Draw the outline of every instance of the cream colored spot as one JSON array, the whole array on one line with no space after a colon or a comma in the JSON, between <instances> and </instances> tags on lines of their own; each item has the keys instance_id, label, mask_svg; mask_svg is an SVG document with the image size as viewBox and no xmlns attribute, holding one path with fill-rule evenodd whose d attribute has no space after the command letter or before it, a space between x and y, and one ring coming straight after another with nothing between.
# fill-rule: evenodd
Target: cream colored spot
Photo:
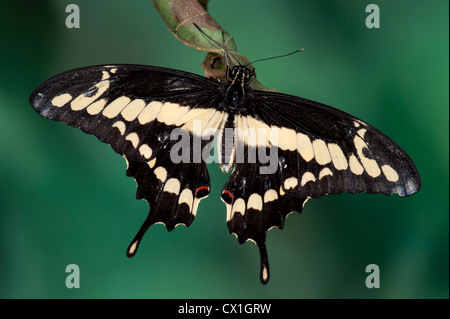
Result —
<instances>
[{"instance_id":1,"label":"cream colored spot","mask_svg":"<svg viewBox=\"0 0 450 319\"><path fill-rule=\"evenodd\" d=\"M315 176L310 172L305 172L302 177L301 182L301 186L304 186L306 183L311 182L315 182L316 180Z\"/></svg>"},{"instance_id":2,"label":"cream colored spot","mask_svg":"<svg viewBox=\"0 0 450 319\"><path fill-rule=\"evenodd\" d=\"M307 197L304 201L302 205L302 208L304 208L306 203L311 199L311 197Z\"/></svg>"},{"instance_id":3,"label":"cream colored spot","mask_svg":"<svg viewBox=\"0 0 450 319\"><path fill-rule=\"evenodd\" d=\"M323 165L327 164L331 162L331 157L328 149L326 144L323 140L319 139L315 139L312 143L313 148L315 157L318 164Z\"/></svg>"},{"instance_id":4,"label":"cream colored spot","mask_svg":"<svg viewBox=\"0 0 450 319\"><path fill-rule=\"evenodd\" d=\"M164 167L160 166L154 170L154 171L155 176L163 183L166 181L167 177L167 171Z\"/></svg>"},{"instance_id":5,"label":"cream colored spot","mask_svg":"<svg viewBox=\"0 0 450 319\"><path fill-rule=\"evenodd\" d=\"M278 194L275 189L270 189L266 191L264 195L264 203L266 203L277 200L278 198Z\"/></svg>"},{"instance_id":6,"label":"cream colored spot","mask_svg":"<svg viewBox=\"0 0 450 319\"><path fill-rule=\"evenodd\" d=\"M95 101L98 98L105 92L109 89L110 84L111 83L107 80L100 82L90 89L91 90L95 90L95 94L91 96L86 96L85 93L82 93L71 102L71 106L72 110L77 111L79 111L85 108Z\"/></svg>"},{"instance_id":7,"label":"cream colored spot","mask_svg":"<svg viewBox=\"0 0 450 319\"><path fill-rule=\"evenodd\" d=\"M262 198L259 194L255 193L254 193L249 197L247 207L248 209L252 208L259 211L262 211L263 206L263 202Z\"/></svg>"},{"instance_id":8,"label":"cream colored spot","mask_svg":"<svg viewBox=\"0 0 450 319\"><path fill-rule=\"evenodd\" d=\"M117 68L111 68L110 71L112 73L116 73L117 72Z\"/></svg>"},{"instance_id":9,"label":"cream colored spot","mask_svg":"<svg viewBox=\"0 0 450 319\"><path fill-rule=\"evenodd\" d=\"M182 128L189 131L197 136L201 136L203 131L207 128L207 125L212 117L216 111L215 109L193 109L188 112L176 122L177 127L178 126L182 125Z\"/></svg>"},{"instance_id":10,"label":"cream colored spot","mask_svg":"<svg viewBox=\"0 0 450 319\"><path fill-rule=\"evenodd\" d=\"M364 122L358 119L355 121L354 122L355 127L363 126L366 127L367 125L368 124Z\"/></svg>"},{"instance_id":11,"label":"cream colored spot","mask_svg":"<svg viewBox=\"0 0 450 319\"><path fill-rule=\"evenodd\" d=\"M361 128L363 129L359 129L357 132L358 135L363 139L364 139L364 136L367 131L368 130Z\"/></svg>"},{"instance_id":12,"label":"cream colored spot","mask_svg":"<svg viewBox=\"0 0 450 319\"><path fill-rule=\"evenodd\" d=\"M122 117L127 121L132 121L136 119L136 118L144 108L146 104L145 100L139 99L135 99L130 102L121 112Z\"/></svg>"},{"instance_id":13,"label":"cream colored spot","mask_svg":"<svg viewBox=\"0 0 450 319\"><path fill-rule=\"evenodd\" d=\"M265 147L269 147L270 145L271 128L265 123L261 121L257 120L252 117L248 116L247 118L248 126L249 128L254 130L255 131L257 135L254 141L252 140L249 141L249 145L255 147L260 146Z\"/></svg>"},{"instance_id":14,"label":"cream colored spot","mask_svg":"<svg viewBox=\"0 0 450 319\"><path fill-rule=\"evenodd\" d=\"M165 184L163 191L171 193L177 195L180 193L180 182L178 179L174 178L170 178Z\"/></svg>"},{"instance_id":15,"label":"cream colored spot","mask_svg":"<svg viewBox=\"0 0 450 319\"><path fill-rule=\"evenodd\" d=\"M268 271L266 266L264 264L262 267L262 279L265 281L269 280L268 279Z\"/></svg>"},{"instance_id":16,"label":"cream colored spot","mask_svg":"<svg viewBox=\"0 0 450 319\"><path fill-rule=\"evenodd\" d=\"M279 194L280 196L284 196L285 194L285 193L282 186L280 186L279 190Z\"/></svg>"},{"instance_id":17,"label":"cream colored spot","mask_svg":"<svg viewBox=\"0 0 450 319\"><path fill-rule=\"evenodd\" d=\"M349 158L349 163L351 172L357 175L361 175L364 171L364 169L355 156L355 155L352 154Z\"/></svg>"},{"instance_id":18,"label":"cream colored spot","mask_svg":"<svg viewBox=\"0 0 450 319\"><path fill-rule=\"evenodd\" d=\"M202 137L209 137L213 136L217 132L218 128L222 121L224 117L225 113L223 112L216 111L209 121L206 125L202 132Z\"/></svg>"},{"instance_id":19,"label":"cream colored spot","mask_svg":"<svg viewBox=\"0 0 450 319\"><path fill-rule=\"evenodd\" d=\"M348 167L348 163L344 154L341 148L341 147L336 144L332 143L329 143L328 146L329 151L331 155L332 162L336 169L341 170L346 170Z\"/></svg>"},{"instance_id":20,"label":"cream colored spot","mask_svg":"<svg viewBox=\"0 0 450 319\"><path fill-rule=\"evenodd\" d=\"M256 148L260 146L265 147L270 147L270 138L275 139L269 126L264 123L253 118L249 116L239 116L237 120L237 138L246 145ZM276 143L272 141L274 144Z\"/></svg>"},{"instance_id":21,"label":"cream colored spot","mask_svg":"<svg viewBox=\"0 0 450 319\"><path fill-rule=\"evenodd\" d=\"M331 170L327 167L326 167L322 169L319 174L319 179L321 179L326 176L333 176L333 174Z\"/></svg>"},{"instance_id":22,"label":"cream colored spot","mask_svg":"<svg viewBox=\"0 0 450 319\"><path fill-rule=\"evenodd\" d=\"M91 115L95 115L100 113L104 108L106 104L107 100L105 99L100 99L91 104L87 107L87 112Z\"/></svg>"},{"instance_id":23,"label":"cream colored spot","mask_svg":"<svg viewBox=\"0 0 450 319\"><path fill-rule=\"evenodd\" d=\"M297 149L297 141L296 132L292 129L291 129L283 127L279 129L278 136L278 147L284 150L288 150L293 151Z\"/></svg>"},{"instance_id":24,"label":"cream colored spot","mask_svg":"<svg viewBox=\"0 0 450 319\"><path fill-rule=\"evenodd\" d=\"M284 182L284 187L286 190L290 189L294 189L298 184L298 179L294 177L289 177L291 178L287 178Z\"/></svg>"},{"instance_id":25,"label":"cream colored spot","mask_svg":"<svg viewBox=\"0 0 450 319\"><path fill-rule=\"evenodd\" d=\"M70 94L66 93L62 94L61 94L55 97L51 100L51 104L56 107L61 107L63 106L71 100L72 100L72 96Z\"/></svg>"},{"instance_id":26,"label":"cream colored spot","mask_svg":"<svg viewBox=\"0 0 450 319\"><path fill-rule=\"evenodd\" d=\"M131 142L134 148L138 148L137 147L139 143L139 138L137 134L137 133L132 132L134 133L132 133L128 134L125 138L125 140L127 140Z\"/></svg>"},{"instance_id":27,"label":"cream colored spot","mask_svg":"<svg viewBox=\"0 0 450 319\"><path fill-rule=\"evenodd\" d=\"M109 79L110 75L109 72L105 71L102 71L102 76L101 80L103 81Z\"/></svg>"},{"instance_id":28,"label":"cream colored spot","mask_svg":"<svg viewBox=\"0 0 450 319\"><path fill-rule=\"evenodd\" d=\"M231 217L232 219L236 212L239 212L242 216L245 212L246 205L244 199L240 198L238 198L234 203L232 208Z\"/></svg>"},{"instance_id":29,"label":"cream colored spot","mask_svg":"<svg viewBox=\"0 0 450 319\"><path fill-rule=\"evenodd\" d=\"M103 111L102 114L106 117L111 119L115 117L124 109L126 105L128 105L131 99L125 96L122 96L109 103Z\"/></svg>"},{"instance_id":30,"label":"cream colored spot","mask_svg":"<svg viewBox=\"0 0 450 319\"><path fill-rule=\"evenodd\" d=\"M200 108L193 108L195 109L191 109L186 113L179 119L177 121L175 124L177 126L182 126L182 125L192 121L205 114L210 114L215 110Z\"/></svg>"},{"instance_id":31,"label":"cream colored spot","mask_svg":"<svg viewBox=\"0 0 450 319\"><path fill-rule=\"evenodd\" d=\"M179 105L174 103L167 102L162 105L162 107L157 117L157 121L164 123L168 125L172 125L176 123L178 119L179 119L185 114L189 111L189 107Z\"/></svg>"},{"instance_id":32,"label":"cream colored spot","mask_svg":"<svg viewBox=\"0 0 450 319\"><path fill-rule=\"evenodd\" d=\"M195 217L197 213L198 207L199 204L202 199L207 198L205 197L201 198L194 198L193 207L191 214Z\"/></svg>"},{"instance_id":33,"label":"cream colored spot","mask_svg":"<svg viewBox=\"0 0 450 319\"><path fill-rule=\"evenodd\" d=\"M162 103L157 101L153 101L148 104L147 105L138 116L138 120L140 124L146 124L155 120L162 107Z\"/></svg>"},{"instance_id":34,"label":"cream colored spot","mask_svg":"<svg viewBox=\"0 0 450 319\"><path fill-rule=\"evenodd\" d=\"M117 128L119 131L121 135L124 135L126 128L126 126L124 122L120 121L117 121L111 126Z\"/></svg>"},{"instance_id":35,"label":"cream colored spot","mask_svg":"<svg viewBox=\"0 0 450 319\"><path fill-rule=\"evenodd\" d=\"M126 161L127 169L129 168L129 162L125 155L122 155L122 156L125 160ZM136 183L137 183L136 179L134 179Z\"/></svg>"},{"instance_id":36,"label":"cream colored spot","mask_svg":"<svg viewBox=\"0 0 450 319\"><path fill-rule=\"evenodd\" d=\"M360 160L366 172L372 177L376 177L380 175L381 173L380 169L376 161L373 159L368 158L364 156L363 151L364 148L367 148L367 146L361 137L357 136L355 136L354 141L355 147L357 151Z\"/></svg>"},{"instance_id":37,"label":"cream colored spot","mask_svg":"<svg viewBox=\"0 0 450 319\"><path fill-rule=\"evenodd\" d=\"M396 171L389 165L383 165L381 168L387 180L391 182L397 182L399 179L399 177Z\"/></svg>"},{"instance_id":38,"label":"cream colored spot","mask_svg":"<svg viewBox=\"0 0 450 319\"><path fill-rule=\"evenodd\" d=\"M279 134L280 128L275 126L270 126L269 143L273 146L278 147L279 143Z\"/></svg>"},{"instance_id":39,"label":"cream colored spot","mask_svg":"<svg viewBox=\"0 0 450 319\"><path fill-rule=\"evenodd\" d=\"M189 188L185 188L181 193L178 202L178 204L186 203L189 207L189 211L191 212L194 199L193 197L193 193Z\"/></svg>"},{"instance_id":40,"label":"cream colored spot","mask_svg":"<svg viewBox=\"0 0 450 319\"><path fill-rule=\"evenodd\" d=\"M314 158L314 152L312 144L310 138L305 134L301 133L297 133L297 149L300 154L303 158L304 160L308 162Z\"/></svg>"},{"instance_id":41,"label":"cream colored spot","mask_svg":"<svg viewBox=\"0 0 450 319\"><path fill-rule=\"evenodd\" d=\"M136 250L138 243L138 241L135 241L130 247L128 252L132 255Z\"/></svg>"},{"instance_id":42,"label":"cream colored spot","mask_svg":"<svg viewBox=\"0 0 450 319\"><path fill-rule=\"evenodd\" d=\"M151 157L152 153L152 149L146 144L142 144L139 148L139 153L147 159L149 159Z\"/></svg>"},{"instance_id":43,"label":"cream colored spot","mask_svg":"<svg viewBox=\"0 0 450 319\"><path fill-rule=\"evenodd\" d=\"M151 168L153 168L154 167L156 162L156 158L155 158L152 160L147 162L148 166Z\"/></svg>"},{"instance_id":44,"label":"cream colored spot","mask_svg":"<svg viewBox=\"0 0 450 319\"><path fill-rule=\"evenodd\" d=\"M226 220L227 222L231 220L232 207L231 204L226 203L225 202L222 197L221 200L224 202L226 206Z\"/></svg>"}]
</instances>

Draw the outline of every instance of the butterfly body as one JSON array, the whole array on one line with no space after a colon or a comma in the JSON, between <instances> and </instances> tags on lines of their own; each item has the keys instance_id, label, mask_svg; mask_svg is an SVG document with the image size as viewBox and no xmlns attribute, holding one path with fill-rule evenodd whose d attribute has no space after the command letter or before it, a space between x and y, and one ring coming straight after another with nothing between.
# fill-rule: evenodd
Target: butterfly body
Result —
<instances>
[{"instance_id":1,"label":"butterfly body","mask_svg":"<svg viewBox=\"0 0 450 319\"><path fill-rule=\"evenodd\" d=\"M39 114L49 119L62 122L96 136L103 142L107 143L128 161L127 175L135 178L137 185L137 199L146 199L150 207L148 216L127 250L127 256L134 256L144 234L151 225L162 222L170 231L180 224L189 226L195 218L199 202L210 193L210 183L206 164L215 137L219 164L224 172L232 172L222 191L221 197L226 207L226 220L230 232L236 235L241 244L249 240L257 243L261 258L260 280L266 284L269 279L269 267L265 241L267 231L273 227L283 228L287 215L294 211L301 212L306 200L329 194L366 192L405 196L413 194L420 189L420 178L412 160L395 142L368 124L348 114L326 105L286 94L254 90L249 84L254 73L242 65L230 70L229 81L223 83L186 72L158 67L119 64L87 67L62 73L41 84L30 96L30 103ZM180 143L184 136L189 143Z\"/></svg>"}]
</instances>

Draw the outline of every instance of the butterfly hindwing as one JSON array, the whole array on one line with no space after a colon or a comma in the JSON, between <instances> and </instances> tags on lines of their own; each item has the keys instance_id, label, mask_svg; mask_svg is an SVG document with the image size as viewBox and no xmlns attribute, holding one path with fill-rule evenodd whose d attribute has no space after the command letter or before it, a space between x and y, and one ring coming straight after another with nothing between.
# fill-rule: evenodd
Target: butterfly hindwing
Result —
<instances>
[{"instance_id":1,"label":"butterfly hindwing","mask_svg":"<svg viewBox=\"0 0 450 319\"><path fill-rule=\"evenodd\" d=\"M243 146L246 158L250 156L256 156L256 160L254 163L244 162L240 162L236 164L230 177L222 191L222 199L225 203L227 208L227 224L230 232L236 236L240 244L250 241L254 242L259 248L261 262L260 275L261 282L265 284L268 282L270 275L268 258L266 246L266 233L273 227L283 228L287 215L295 211L300 213L306 198L298 198L284 192L282 185L281 175L276 173L268 174L264 174L262 168L263 166L259 160L257 151L247 146ZM275 171L278 172L277 166Z\"/></svg>"},{"instance_id":2,"label":"butterfly hindwing","mask_svg":"<svg viewBox=\"0 0 450 319\"><path fill-rule=\"evenodd\" d=\"M138 199L145 199L149 203L150 211L147 218L139 231L131 243L126 253L130 257L134 255L143 236L148 228L155 223L162 223L170 231L180 224L187 226L191 224L196 215L199 201L209 195L210 189L209 177L205 163L182 163L178 165L167 165L169 159L166 152L159 156L149 163L132 161L128 161L127 175L135 178L138 187L136 197Z\"/></svg>"}]
</instances>

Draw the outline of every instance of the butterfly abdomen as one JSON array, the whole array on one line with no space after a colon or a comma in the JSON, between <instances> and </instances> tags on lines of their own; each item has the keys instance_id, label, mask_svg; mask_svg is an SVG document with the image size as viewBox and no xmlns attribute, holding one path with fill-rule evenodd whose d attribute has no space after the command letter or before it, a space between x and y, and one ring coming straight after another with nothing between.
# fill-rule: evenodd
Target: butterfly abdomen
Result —
<instances>
[{"instance_id":1,"label":"butterfly abdomen","mask_svg":"<svg viewBox=\"0 0 450 319\"><path fill-rule=\"evenodd\" d=\"M236 141L235 136L235 117L233 114L229 114L226 119L222 122L221 128L220 126L219 131L217 138L217 142L218 156L219 164L223 172L229 172L235 163L235 153L236 149L235 144Z\"/></svg>"}]
</instances>

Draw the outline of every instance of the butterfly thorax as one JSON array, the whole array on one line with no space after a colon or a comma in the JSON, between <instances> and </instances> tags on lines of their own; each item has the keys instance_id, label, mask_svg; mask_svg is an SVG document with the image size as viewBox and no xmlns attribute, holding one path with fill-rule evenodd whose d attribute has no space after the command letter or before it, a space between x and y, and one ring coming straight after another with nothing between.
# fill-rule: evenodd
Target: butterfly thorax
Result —
<instances>
[{"instance_id":1,"label":"butterfly thorax","mask_svg":"<svg viewBox=\"0 0 450 319\"><path fill-rule=\"evenodd\" d=\"M239 113L242 109L244 105L244 98L248 90L247 84L252 78L252 72L247 68L243 66L235 66L230 70L229 75L230 80L226 84L226 111L233 113Z\"/></svg>"}]
</instances>

